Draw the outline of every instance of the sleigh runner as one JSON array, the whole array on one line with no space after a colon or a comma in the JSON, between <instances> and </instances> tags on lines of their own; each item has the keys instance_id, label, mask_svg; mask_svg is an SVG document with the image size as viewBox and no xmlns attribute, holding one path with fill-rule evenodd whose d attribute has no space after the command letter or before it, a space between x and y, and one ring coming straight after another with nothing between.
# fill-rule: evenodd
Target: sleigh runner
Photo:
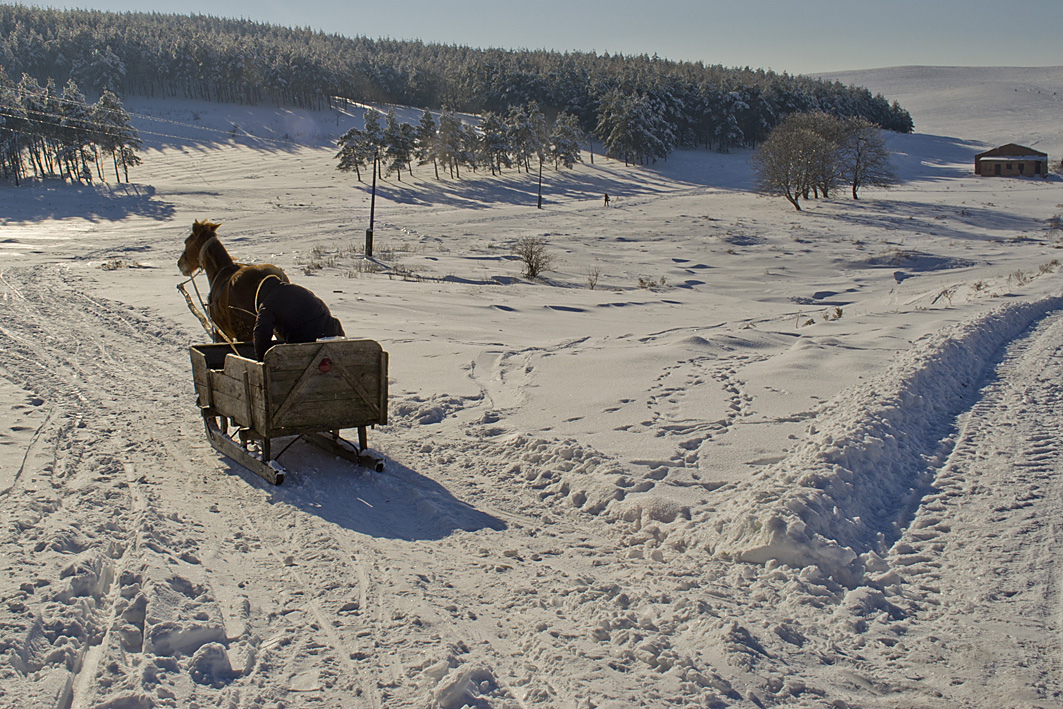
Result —
<instances>
[{"instance_id":1,"label":"sleigh runner","mask_svg":"<svg viewBox=\"0 0 1063 709\"><path fill-rule=\"evenodd\" d=\"M369 340L330 340L301 344L280 344L268 349L262 362L255 361L253 343L193 345L190 349L194 383L209 442L218 451L274 484L282 484L286 470L277 463L273 439L297 436L329 452L361 465L382 471L383 459L367 450L367 428L387 423L387 383L388 355L377 342ZM357 446L339 437L341 429L357 428Z\"/></svg>"}]
</instances>

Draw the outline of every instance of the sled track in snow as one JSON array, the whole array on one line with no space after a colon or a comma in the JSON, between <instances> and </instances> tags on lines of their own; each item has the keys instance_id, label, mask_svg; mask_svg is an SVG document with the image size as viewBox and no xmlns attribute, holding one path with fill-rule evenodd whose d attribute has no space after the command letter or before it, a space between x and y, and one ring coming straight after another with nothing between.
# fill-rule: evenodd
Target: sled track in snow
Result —
<instances>
[{"instance_id":1,"label":"sled track in snow","mask_svg":"<svg viewBox=\"0 0 1063 709\"><path fill-rule=\"evenodd\" d=\"M43 706L91 706L116 698L140 706L188 693L175 685L198 682L201 692L232 697L276 694L277 687L261 687L266 666L294 667L284 690L309 691L328 678L328 667L351 686L352 706L382 706L373 686L353 670L352 649L334 632L321 609L322 588L304 580L290 564L294 555L336 546L318 525L297 545L280 545L271 535L292 508L271 506L265 493L242 476L224 472L224 464L206 448L190 392L186 334L134 309L85 294L76 276L61 267L5 271L5 286L14 294L0 319L0 375L35 396L49 412L30 444L23 464L0 496L0 514L8 529L0 548L35 577L11 580L4 598L15 599L1 615L6 637L21 637L15 650L21 662L0 696L34 698ZM218 573L224 561L254 547L270 549L274 584ZM251 608L283 596L289 588L307 600L261 613L272 622L256 628ZM300 669L296 651L316 660ZM333 577L319 583L339 584L344 577ZM301 614L293 619L290 605L299 605Z\"/></svg>"},{"instance_id":2,"label":"sled track in snow","mask_svg":"<svg viewBox=\"0 0 1063 709\"><path fill-rule=\"evenodd\" d=\"M0 549L33 570L32 578L13 579L19 591L4 596L17 599L4 623L23 639L16 649L22 662L9 689L11 695L40 700L42 705L84 705L103 645L109 639L118 614L119 581L136 562L149 505L143 480L128 461L145 446L134 432L137 422L159 416L147 397L135 395L136 382L149 367L164 380L172 380L177 372L152 356L161 348L173 348L176 341L135 311L88 297L67 270L55 267L5 272L4 285L15 296L8 301L0 322L4 343L0 350L0 375L32 395L49 413L32 440L19 471L9 477L0 504L6 528Z\"/></svg>"},{"instance_id":3,"label":"sled track in snow","mask_svg":"<svg viewBox=\"0 0 1063 709\"><path fill-rule=\"evenodd\" d=\"M188 333L147 313L85 293L77 275L62 267L4 270L4 287L14 295L0 318L0 376L28 393L48 412L32 439L23 465L0 492L1 552L31 577L8 579L0 628L20 661L1 671L0 707L28 697L40 706L87 707L111 701L144 707L187 695L240 704L286 698L310 707L342 695L346 706L376 708L426 700L441 682L443 703L460 702L466 685L519 707L527 690L513 687L519 672L524 684L550 686L526 672L512 643L495 637L501 617L459 611L466 588L424 569L432 564L406 535L410 529L435 537L454 527L482 528L490 516L452 499L445 489L406 470L357 478L349 467L295 475L281 488L272 487L218 456L207 444L195 405L187 359ZM392 497L396 502L362 534L363 515ZM418 508L443 520L404 528ZM535 695L550 701L557 691L537 689Z\"/></svg>"}]
</instances>

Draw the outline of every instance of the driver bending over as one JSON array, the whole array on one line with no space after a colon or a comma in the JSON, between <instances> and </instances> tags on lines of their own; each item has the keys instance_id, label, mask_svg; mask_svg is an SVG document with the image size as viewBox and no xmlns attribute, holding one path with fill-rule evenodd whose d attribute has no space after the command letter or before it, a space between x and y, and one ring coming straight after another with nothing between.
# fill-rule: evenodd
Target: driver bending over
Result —
<instances>
[{"instance_id":1,"label":"driver bending over","mask_svg":"<svg viewBox=\"0 0 1063 709\"><path fill-rule=\"evenodd\" d=\"M298 343L312 342L320 338L345 336L341 323L332 316L327 306L309 290L297 285L283 282L275 276L266 279L260 284L255 301L257 309L254 337L255 355L257 360L263 360L265 353L274 343ZM271 342L274 332L277 336L277 342Z\"/></svg>"}]
</instances>

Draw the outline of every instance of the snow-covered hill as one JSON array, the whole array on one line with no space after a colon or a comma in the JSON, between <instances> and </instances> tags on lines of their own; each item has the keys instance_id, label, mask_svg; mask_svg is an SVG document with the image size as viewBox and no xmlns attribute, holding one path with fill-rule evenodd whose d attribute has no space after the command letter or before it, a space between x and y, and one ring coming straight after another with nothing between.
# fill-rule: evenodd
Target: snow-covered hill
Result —
<instances>
[{"instance_id":1,"label":"snow-covered hill","mask_svg":"<svg viewBox=\"0 0 1063 709\"><path fill-rule=\"evenodd\" d=\"M748 153L678 152L652 168L630 168L597 155L575 170L544 174L544 209L536 209L536 176L513 172L436 181L429 166L378 185L374 260L359 255L369 212L368 186L336 171L331 142L358 116L164 101L128 101L148 148L132 185L0 187L0 553L4 566L1 706L202 707L1059 706L1061 697L1055 529L1063 520L1059 482L1063 332L1060 256L1063 181L976 179L970 158L985 145L1020 141L1060 157L1063 141L1047 119L1060 86L1059 71L920 68L846 74L910 108L918 133L890 138L904 183L895 190L808 204L806 212L749 192ZM222 221L219 238L238 259L274 262L327 301L351 336L376 338L391 355L390 424L370 432L369 444L388 458L385 473L360 472L297 442L280 456L289 478L275 488L217 454L206 442L192 387L187 346L206 339L178 292L176 258L193 219ZM521 236L545 237L557 268L529 283L509 247ZM1025 92L1030 109L999 117L1003 83L975 79L1000 75Z\"/></svg>"},{"instance_id":2,"label":"snow-covered hill","mask_svg":"<svg viewBox=\"0 0 1063 709\"><path fill-rule=\"evenodd\" d=\"M1059 118L1063 111L1063 67L944 67L908 66L891 68L824 74L823 78L864 87L897 101L911 113L918 132L976 141L990 148L1011 142L1033 147L1058 158L1063 152L1063 127Z\"/></svg>"}]
</instances>

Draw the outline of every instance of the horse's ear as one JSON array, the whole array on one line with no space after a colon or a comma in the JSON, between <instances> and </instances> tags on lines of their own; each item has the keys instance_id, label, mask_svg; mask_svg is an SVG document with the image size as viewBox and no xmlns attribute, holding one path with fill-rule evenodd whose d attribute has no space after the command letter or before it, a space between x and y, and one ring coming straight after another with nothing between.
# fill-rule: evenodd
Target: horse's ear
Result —
<instances>
[{"instance_id":1,"label":"horse's ear","mask_svg":"<svg viewBox=\"0 0 1063 709\"><path fill-rule=\"evenodd\" d=\"M206 231L215 232L220 225L220 223L214 223L204 220L197 220L194 222L192 230L195 235Z\"/></svg>"}]
</instances>

